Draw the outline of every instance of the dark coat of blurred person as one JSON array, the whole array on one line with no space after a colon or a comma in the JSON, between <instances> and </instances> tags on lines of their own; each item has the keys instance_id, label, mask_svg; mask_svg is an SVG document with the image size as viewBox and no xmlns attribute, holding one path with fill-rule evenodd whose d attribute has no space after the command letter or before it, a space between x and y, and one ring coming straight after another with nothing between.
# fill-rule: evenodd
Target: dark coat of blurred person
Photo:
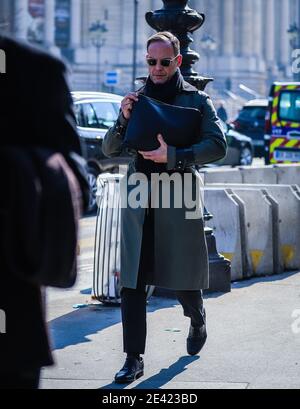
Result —
<instances>
[{"instance_id":1,"label":"dark coat of blurred person","mask_svg":"<svg viewBox=\"0 0 300 409\"><path fill-rule=\"evenodd\" d=\"M66 79L66 67L61 61L41 50L24 43L0 35L0 48L6 53L6 74L0 74L0 92L1 96L0 111L0 148L9 145L16 145L24 147L35 146L52 149L61 154L68 164L70 152L81 153L79 139L77 133L71 97ZM12 274L0 254L1 258L0 277L0 310L4 311L6 320L6 333L0 333L0 388L37 388L39 384L40 371L41 367L53 364L44 313L42 292L40 287L18 279ZM84 180L77 176L82 194L86 193L86 186ZM1 197L6 194L2 190Z\"/></svg>"}]
</instances>

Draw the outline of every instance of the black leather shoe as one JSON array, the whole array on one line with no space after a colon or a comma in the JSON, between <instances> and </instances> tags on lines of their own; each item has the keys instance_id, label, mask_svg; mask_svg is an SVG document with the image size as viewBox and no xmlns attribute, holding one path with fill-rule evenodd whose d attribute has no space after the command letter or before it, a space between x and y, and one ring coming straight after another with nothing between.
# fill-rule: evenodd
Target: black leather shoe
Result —
<instances>
[{"instance_id":1,"label":"black leather shoe","mask_svg":"<svg viewBox=\"0 0 300 409\"><path fill-rule=\"evenodd\" d=\"M144 375L144 363L142 358L128 357L127 357L124 365L120 371L115 375L115 382L118 383L129 383L134 381Z\"/></svg>"},{"instance_id":2,"label":"black leather shoe","mask_svg":"<svg viewBox=\"0 0 300 409\"><path fill-rule=\"evenodd\" d=\"M199 353L203 347L206 341L207 337L206 325L204 324L203 326L199 327L194 327L191 325L189 330L189 334L187 340L187 351L189 355L195 355Z\"/></svg>"}]
</instances>

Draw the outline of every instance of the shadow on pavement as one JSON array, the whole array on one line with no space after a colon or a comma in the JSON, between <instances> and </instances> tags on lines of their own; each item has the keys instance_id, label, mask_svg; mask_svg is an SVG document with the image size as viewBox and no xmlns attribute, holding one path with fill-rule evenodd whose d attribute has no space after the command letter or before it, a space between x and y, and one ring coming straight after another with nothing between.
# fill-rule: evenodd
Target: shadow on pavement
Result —
<instances>
[{"instance_id":1,"label":"shadow on pavement","mask_svg":"<svg viewBox=\"0 0 300 409\"><path fill-rule=\"evenodd\" d=\"M70 313L50 321L49 325L54 345L54 350L62 349L69 346L87 342L91 342L88 337L89 336L121 322L121 312L119 306L107 306L100 304L95 304L74 311ZM248 280L236 282L232 284L232 288L236 290L264 282L268 282L273 283L278 281L282 281L298 273L299 272L290 272L283 274L257 278L253 278ZM165 308L172 308L180 304L178 301L172 298L162 298L154 296L149 301L147 307L148 314ZM225 295L221 293L213 293L209 294L205 294L204 298L213 298Z\"/></svg>"},{"instance_id":2,"label":"shadow on pavement","mask_svg":"<svg viewBox=\"0 0 300 409\"><path fill-rule=\"evenodd\" d=\"M92 288L88 288L86 289L80 290L80 294L88 295L92 294Z\"/></svg>"},{"instance_id":3,"label":"shadow on pavement","mask_svg":"<svg viewBox=\"0 0 300 409\"><path fill-rule=\"evenodd\" d=\"M185 356L178 359L178 361L174 363L167 368L160 369L160 372L144 380L131 389L160 389L164 385L170 382L173 378L187 370L186 366L200 359L200 356ZM117 384L113 382L98 389L122 389L126 388L129 384Z\"/></svg>"},{"instance_id":4,"label":"shadow on pavement","mask_svg":"<svg viewBox=\"0 0 300 409\"><path fill-rule=\"evenodd\" d=\"M299 274L299 271L289 271L291 272L286 272L276 275L271 275L259 277L255 277L240 281L233 282L232 284L232 288L236 289L237 288L243 288L260 283L283 281L284 280L295 275Z\"/></svg>"},{"instance_id":5,"label":"shadow on pavement","mask_svg":"<svg viewBox=\"0 0 300 409\"><path fill-rule=\"evenodd\" d=\"M89 336L121 322L121 312L119 306L107 306L100 304L95 304L79 309L75 310L67 314L57 318L49 322L49 326L51 334L53 347L54 350L58 350L73 345L75 345L87 342L92 342L87 338ZM171 308L179 304L177 301L171 299L167 299L152 297L147 306L147 310L149 313L166 308Z\"/></svg>"},{"instance_id":6,"label":"shadow on pavement","mask_svg":"<svg viewBox=\"0 0 300 409\"><path fill-rule=\"evenodd\" d=\"M236 289L248 287L260 283L269 282L273 282L282 281L290 277L299 273L298 271L291 271L280 274L276 275L271 275L258 277L254 277L237 281L231 283L231 288ZM154 297L156 296L160 297L164 297L171 300L176 300L175 292L171 290L162 288L156 288L154 292ZM205 290L203 292L203 299L219 298L229 293L217 292L212 292Z\"/></svg>"}]
</instances>

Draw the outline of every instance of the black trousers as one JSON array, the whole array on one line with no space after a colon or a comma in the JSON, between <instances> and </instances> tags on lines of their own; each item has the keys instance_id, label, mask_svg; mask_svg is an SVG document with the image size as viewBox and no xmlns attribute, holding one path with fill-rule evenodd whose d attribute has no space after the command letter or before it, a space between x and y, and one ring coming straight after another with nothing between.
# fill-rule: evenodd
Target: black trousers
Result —
<instances>
[{"instance_id":1,"label":"black trousers","mask_svg":"<svg viewBox=\"0 0 300 409\"><path fill-rule=\"evenodd\" d=\"M149 207L149 211L146 212L143 228L143 234L137 285L136 289L132 289L123 287L121 291L121 307L123 330L123 338L124 352L131 354L144 354L146 341L146 282L152 282L151 277L154 266L154 221L155 213L153 208ZM185 316L190 317L192 326L202 326L205 322L205 312L203 305L202 290L196 291L175 291L176 296L183 308Z\"/></svg>"},{"instance_id":2,"label":"black trousers","mask_svg":"<svg viewBox=\"0 0 300 409\"><path fill-rule=\"evenodd\" d=\"M128 354L144 354L146 342L146 296L145 285L139 281L136 289L122 288L121 293L121 307L123 331L123 341L124 351ZM205 322L205 311L203 305L202 290L196 291L175 291L176 297L182 306L184 311L184 315L191 318L191 324L194 326L202 326Z\"/></svg>"}]
</instances>

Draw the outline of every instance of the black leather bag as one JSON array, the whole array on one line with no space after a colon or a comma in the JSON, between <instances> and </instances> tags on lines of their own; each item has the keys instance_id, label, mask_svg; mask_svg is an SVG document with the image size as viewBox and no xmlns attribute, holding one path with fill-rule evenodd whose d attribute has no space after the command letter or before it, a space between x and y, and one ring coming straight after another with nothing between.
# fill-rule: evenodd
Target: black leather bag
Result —
<instances>
[{"instance_id":1,"label":"black leather bag","mask_svg":"<svg viewBox=\"0 0 300 409\"><path fill-rule=\"evenodd\" d=\"M174 146L178 148L187 148L196 142L202 118L202 114L198 109L192 108L188 108L166 104L141 94L138 97L138 101L134 103L132 113L126 131L124 139L124 146L131 149L146 151L156 150L160 145L157 139L157 135L161 134L168 145Z\"/></svg>"}]
</instances>

